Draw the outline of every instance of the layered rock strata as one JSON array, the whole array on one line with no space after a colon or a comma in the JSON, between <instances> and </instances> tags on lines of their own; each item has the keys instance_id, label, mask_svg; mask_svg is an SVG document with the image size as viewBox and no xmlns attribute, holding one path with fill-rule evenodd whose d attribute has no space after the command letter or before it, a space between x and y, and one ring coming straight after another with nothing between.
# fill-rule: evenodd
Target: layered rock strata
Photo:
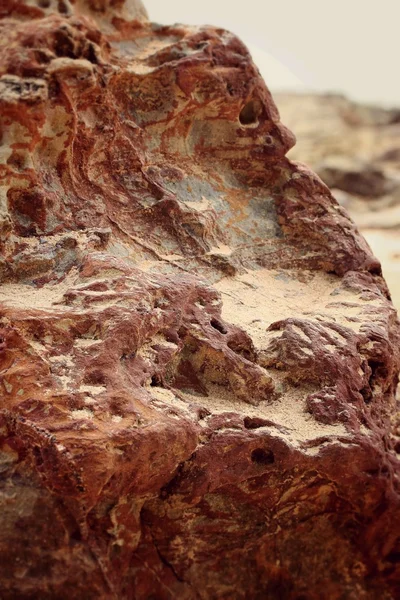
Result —
<instances>
[{"instance_id":1,"label":"layered rock strata","mask_svg":"<svg viewBox=\"0 0 400 600\"><path fill-rule=\"evenodd\" d=\"M1 223L0 354L1 395L0 584L2 599L234 599L392 599L400 591L400 533L398 528L400 424L394 397L399 369L399 326L378 262L348 216L316 174L285 157L295 138L280 122L278 111L246 48L236 37L222 29L151 25L139 2L3 0L0 10L0 180Z\"/></svg>"}]
</instances>

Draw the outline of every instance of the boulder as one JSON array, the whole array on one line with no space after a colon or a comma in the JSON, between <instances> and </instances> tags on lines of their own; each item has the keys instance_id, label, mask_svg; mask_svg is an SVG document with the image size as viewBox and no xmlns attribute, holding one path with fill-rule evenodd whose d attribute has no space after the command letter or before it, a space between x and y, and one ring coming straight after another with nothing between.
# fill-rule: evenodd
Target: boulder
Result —
<instances>
[{"instance_id":1,"label":"boulder","mask_svg":"<svg viewBox=\"0 0 400 600\"><path fill-rule=\"evenodd\" d=\"M177 599L393 599L400 590L399 472L400 424L395 397L399 368L399 324L378 262L348 216L316 174L285 156L296 140L280 121L279 113L245 46L233 34L215 27L160 26L150 23L140 2L3 0L0 10L0 241L1 245L0 330L0 594L2 599L167 600Z\"/></svg>"}]
</instances>

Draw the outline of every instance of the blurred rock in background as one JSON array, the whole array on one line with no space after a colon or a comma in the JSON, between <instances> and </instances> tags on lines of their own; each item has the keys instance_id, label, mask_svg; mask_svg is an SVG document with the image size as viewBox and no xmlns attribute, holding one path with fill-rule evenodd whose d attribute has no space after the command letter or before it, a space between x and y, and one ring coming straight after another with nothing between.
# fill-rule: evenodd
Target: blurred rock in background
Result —
<instances>
[{"instance_id":1,"label":"blurred rock in background","mask_svg":"<svg viewBox=\"0 0 400 600\"><path fill-rule=\"evenodd\" d=\"M368 241L373 251L380 260L396 306L400 310L400 109L387 109L357 104L340 95L332 94L306 94L283 93L273 94L280 111L282 121L296 134L297 144L289 153L290 158L309 164L332 190L336 198L348 211Z\"/></svg>"}]
</instances>

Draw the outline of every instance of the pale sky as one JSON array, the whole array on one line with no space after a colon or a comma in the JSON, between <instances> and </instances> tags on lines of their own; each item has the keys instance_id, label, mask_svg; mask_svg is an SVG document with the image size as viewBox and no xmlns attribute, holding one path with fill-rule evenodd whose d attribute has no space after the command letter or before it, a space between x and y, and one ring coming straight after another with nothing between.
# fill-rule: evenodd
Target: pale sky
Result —
<instances>
[{"instance_id":1,"label":"pale sky","mask_svg":"<svg viewBox=\"0 0 400 600\"><path fill-rule=\"evenodd\" d=\"M353 99L368 103L376 103L400 107L400 0L174 0L143 0L152 21L165 24L180 23L217 25L235 32L248 45L263 76L272 91L313 89L319 91L330 91L341 92Z\"/></svg>"}]
</instances>

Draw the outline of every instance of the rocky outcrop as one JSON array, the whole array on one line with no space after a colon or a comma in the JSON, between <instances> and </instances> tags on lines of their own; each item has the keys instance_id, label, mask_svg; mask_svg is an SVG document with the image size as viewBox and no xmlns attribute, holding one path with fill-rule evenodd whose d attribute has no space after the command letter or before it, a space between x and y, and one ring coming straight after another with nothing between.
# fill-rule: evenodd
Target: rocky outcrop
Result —
<instances>
[{"instance_id":1,"label":"rocky outcrop","mask_svg":"<svg viewBox=\"0 0 400 600\"><path fill-rule=\"evenodd\" d=\"M295 138L280 122L278 112L244 45L230 33L214 28L167 27L150 24L140 3L5 0L0 10L1 314L0 348L1 390L0 586L2 598L162 599L185 598L391 599L400 590L400 533L398 529L400 428L394 396L399 369L399 326L379 264L349 218L316 174L286 158Z\"/></svg>"},{"instance_id":2,"label":"rocky outcrop","mask_svg":"<svg viewBox=\"0 0 400 600\"><path fill-rule=\"evenodd\" d=\"M335 197L348 211L382 262L384 272L395 306L400 309L400 114L399 110L365 106L352 102L341 96L330 94L284 94L276 95L283 119L296 133L297 144L290 152L289 157L307 162L331 189Z\"/></svg>"}]
</instances>

